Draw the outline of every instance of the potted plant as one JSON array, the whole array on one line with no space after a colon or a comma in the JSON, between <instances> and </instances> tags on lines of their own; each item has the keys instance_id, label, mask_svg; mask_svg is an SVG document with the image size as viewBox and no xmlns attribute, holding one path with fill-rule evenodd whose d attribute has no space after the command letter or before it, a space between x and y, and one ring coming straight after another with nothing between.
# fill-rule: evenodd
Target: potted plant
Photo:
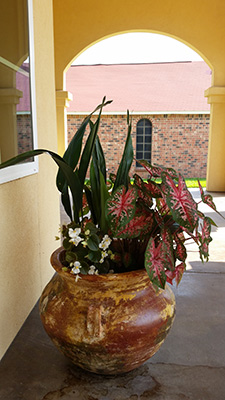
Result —
<instances>
[{"instance_id":1,"label":"potted plant","mask_svg":"<svg viewBox=\"0 0 225 400\"><path fill-rule=\"evenodd\" d=\"M131 135L131 122L128 112L127 116L128 132L122 157L117 173L107 178L105 159L98 135L98 131L102 110L108 103L104 98L102 102L83 122L70 143L63 157L48 150L33 150L20 155L2 164L0 168L15 164L29 157L39 155L45 152L49 153L59 167L56 183L61 195L63 206L70 219L70 223L61 227L62 246L53 253L51 262L57 273L43 291L40 301L40 312L43 325L57 347L77 365L83 368L97 373L110 374L121 373L134 369L153 355L163 342L172 324L175 313L175 301L173 293L166 282L179 284L186 266L186 242L191 239L198 245L201 261L208 261L208 247L211 240L210 232L213 221L202 213L187 188L183 177L173 169L149 164L146 160L137 161L149 173L149 178L144 180L136 174L131 179L129 172L134 158ZM217 210L211 196L204 193L199 182L202 202ZM82 150L83 137L87 126L91 127L85 144ZM96 122L92 123L92 115L99 110Z\"/></svg>"}]
</instances>

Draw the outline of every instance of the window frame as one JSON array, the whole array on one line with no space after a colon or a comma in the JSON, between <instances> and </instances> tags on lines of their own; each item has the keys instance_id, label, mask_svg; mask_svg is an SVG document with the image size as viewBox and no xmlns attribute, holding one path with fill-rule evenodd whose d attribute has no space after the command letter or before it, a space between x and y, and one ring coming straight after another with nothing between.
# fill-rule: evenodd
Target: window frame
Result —
<instances>
[{"instance_id":1,"label":"window frame","mask_svg":"<svg viewBox=\"0 0 225 400\"><path fill-rule=\"evenodd\" d=\"M37 128L36 109L35 80L34 45L33 18L33 0L27 0L28 21L29 49L30 75L30 90L31 112L32 124L33 144L33 148L36 149L37 147ZM38 157L34 157L34 160L21 164L14 165L1 170L0 173L0 184L12 181L21 178L34 174L38 173Z\"/></svg>"},{"instance_id":2,"label":"window frame","mask_svg":"<svg viewBox=\"0 0 225 400\"><path fill-rule=\"evenodd\" d=\"M151 128L150 141L150 161L148 159L147 161L151 163L152 153L152 122L147 118L141 118L137 123L136 128L136 168L143 168L138 162L137 156L137 152L141 151L139 150L137 150L137 146L138 144L142 144L143 146L143 150L140 152L142 152L143 156L142 158L138 158L140 159L138 160L145 159L144 154L145 156L145 152L149 152L149 150L144 150L144 147L146 143L145 138L146 137L144 127L143 125L142 130L143 142L139 143L137 139L138 137L138 124L142 121L147 121L149 122L150 130Z\"/></svg>"}]
</instances>

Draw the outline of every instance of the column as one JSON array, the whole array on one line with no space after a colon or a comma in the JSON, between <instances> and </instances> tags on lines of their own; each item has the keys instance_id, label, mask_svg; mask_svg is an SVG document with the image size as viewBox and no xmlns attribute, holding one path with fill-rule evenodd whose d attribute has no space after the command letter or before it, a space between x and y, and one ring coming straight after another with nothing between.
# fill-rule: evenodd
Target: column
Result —
<instances>
[{"instance_id":1,"label":"column","mask_svg":"<svg viewBox=\"0 0 225 400\"><path fill-rule=\"evenodd\" d=\"M63 155L65 151L66 147L67 131L67 114L66 109L69 105L69 100L70 102L73 98L72 94L70 92L61 90L56 90L56 101L57 123L57 129L58 147L58 151L60 155Z\"/></svg>"},{"instance_id":2,"label":"column","mask_svg":"<svg viewBox=\"0 0 225 400\"><path fill-rule=\"evenodd\" d=\"M0 118L1 122L0 129L0 148L1 162L5 161L12 157L16 156L18 153L18 146L17 123L16 106L19 102L19 98L23 96L23 92L17 89L12 87L13 88L0 88Z\"/></svg>"},{"instance_id":3,"label":"column","mask_svg":"<svg viewBox=\"0 0 225 400\"><path fill-rule=\"evenodd\" d=\"M210 122L209 143L208 154L207 177L207 190L210 191L221 192L225 192L225 87L220 86L212 86L205 91L205 95L208 99L208 103L211 104Z\"/></svg>"}]
</instances>

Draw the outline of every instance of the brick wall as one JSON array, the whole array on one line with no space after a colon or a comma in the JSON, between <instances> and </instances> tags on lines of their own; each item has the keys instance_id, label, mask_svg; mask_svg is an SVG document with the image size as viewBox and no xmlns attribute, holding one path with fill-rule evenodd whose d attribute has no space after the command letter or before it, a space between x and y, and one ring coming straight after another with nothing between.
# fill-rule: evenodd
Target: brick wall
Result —
<instances>
[{"instance_id":1,"label":"brick wall","mask_svg":"<svg viewBox=\"0 0 225 400\"><path fill-rule=\"evenodd\" d=\"M186 178L191 177L206 178L206 173L209 127L210 119L209 115L132 115L132 137L134 150L136 146L136 125L139 120L143 118L148 118L152 124L152 164L158 164L174 168L184 175ZM105 154L107 167L109 172L116 172L120 161L125 141L127 131L126 116L116 115L103 115L101 121L99 132L101 143ZM69 143L85 116L68 115L68 141ZM146 174L141 173L142 169L137 169L134 164L131 170L131 174L136 172L146 178Z\"/></svg>"},{"instance_id":2,"label":"brick wall","mask_svg":"<svg viewBox=\"0 0 225 400\"><path fill-rule=\"evenodd\" d=\"M33 147L32 132L31 123L31 119L29 114L21 114L17 115L17 125L18 145L18 152L19 154L32 149Z\"/></svg>"}]
</instances>

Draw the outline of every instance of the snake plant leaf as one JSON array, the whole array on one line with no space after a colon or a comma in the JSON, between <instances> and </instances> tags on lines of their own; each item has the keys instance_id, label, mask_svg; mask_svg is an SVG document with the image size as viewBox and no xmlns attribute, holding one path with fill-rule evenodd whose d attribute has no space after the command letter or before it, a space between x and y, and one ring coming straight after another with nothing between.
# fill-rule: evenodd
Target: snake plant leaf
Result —
<instances>
[{"instance_id":1,"label":"snake plant leaf","mask_svg":"<svg viewBox=\"0 0 225 400\"><path fill-rule=\"evenodd\" d=\"M61 200L65 210L67 214L71 220L71 222L73 217L72 214L72 209L69 195L68 186L69 185L65 184L61 194Z\"/></svg>"},{"instance_id":2,"label":"snake plant leaf","mask_svg":"<svg viewBox=\"0 0 225 400\"><path fill-rule=\"evenodd\" d=\"M63 156L63 158L72 169L74 170L79 160L81 151L83 138L90 116L88 116L82 123L81 125L72 139L66 151ZM65 181L65 177L62 171L63 170L59 170L57 175L56 182L59 191L63 192L64 190Z\"/></svg>"},{"instance_id":3,"label":"snake plant leaf","mask_svg":"<svg viewBox=\"0 0 225 400\"><path fill-rule=\"evenodd\" d=\"M119 229L129 223L134 216L136 210L136 206L137 192L136 188L131 185L127 191L126 187L122 185L113 193L107 201L106 206L106 211L108 218L110 222L110 229L116 234Z\"/></svg>"},{"instance_id":4,"label":"snake plant leaf","mask_svg":"<svg viewBox=\"0 0 225 400\"><path fill-rule=\"evenodd\" d=\"M133 148L131 134L131 122L129 122L128 128L128 132L126 141L123 154L122 157L119 167L117 171L116 178L113 189L113 193L119 186L123 185L127 188L128 188L129 180L129 173L133 160Z\"/></svg>"},{"instance_id":5,"label":"snake plant leaf","mask_svg":"<svg viewBox=\"0 0 225 400\"><path fill-rule=\"evenodd\" d=\"M102 170L99 170L100 184L100 201L101 209L100 226L101 230L106 234L108 231L108 220L107 216L105 212L106 207L106 203L109 197L110 197L109 194L105 180L105 179L101 171Z\"/></svg>"},{"instance_id":6,"label":"snake plant leaf","mask_svg":"<svg viewBox=\"0 0 225 400\"><path fill-rule=\"evenodd\" d=\"M35 149L37 150L32 150L19 155L5 162L0 165L0 169L6 167L17 164L31 157L36 157L34 156L40 155L44 153L49 154L58 166L64 175L67 184L70 188L72 195L73 201L77 210L80 206L80 202L78 194L78 190L82 190L78 176L74 173L72 168L66 163L64 159L57 154L49 150L43 149ZM71 216L71 209L69 212L68 197L66 200L66 190L65 193L65 201L67 209ZM76 215L76 210L75 213Z\"/></svg>"},{"instance_id":7,"label":"snake plant leaf","mask_svg":"<svg viewBox=\"0 0 225 400\"><path fill-rule=\"evenodd\" d=\"M92 219L95 225L97 225L97 222L98 220L96 216L96 210L94 206L92 193L90 189L86 184L84 187L85 193L89 208L91 213Z\"/></svg>"},{"instance_id":8,"label":"snake plant leaf","mask_svg":"<svg viewBox=\"0 0 225 400\"><path fill-rule=\"evenodd\" d=\"M104 154L100 141L99 137L97 135L96 139L92 157L96 173L100 170L103 176L105 183L106 181L106 164Z\"/></svg>"},{"instance_id":9,"label":"snake plant leaf","mask_svg":"<svg viewBox=\"0 0 225 400\"><path fill-rule=\"evenodd\" d=\"M44 153L49 154L53 159L62 171L65 177L71 184L72 188L75 186L72 184L73 176L73 171L71 167L64 161L64 159L57 154L49 150L43 149L35 149L37 150L32 150L16 156L8 160L1 164L0 165L0 169L13 165L15 165L31 157L36 157L34 156L40 155Z\"/></svg>"},{"instance_id":10,"label":"snake plant leaf","mask_svg":"<svg viewBox=\"0 0 225 400\"><path fill-rule=\"evenodd\" d=\"M46 152L48 152L48 150L42 149L37 149L35 150L31 150L18 155L0 164L0 169L6 168L6 167L10 166L15 165L28 159L42 154Z\"/></svg>"},{"instance_id":11,"label":"snake plant leaf","mask_svg":"<svg viewBox=\"0 0 225 400\"><path fill-rule=\"evenodd\" d=\"M99 224L100 222L101 211L100 206L101 208L100 201L100 190L99 173L98 169L96 165L94 165L93 160L92 160L90 168L90 181L91 189L89 194L91 195L87 197L88 203L90 199L91 201L92 206L89 204L91 211L93 206L94 214L93 216L96 224Z\"/></svg>"},{"instance_id":12,"label":"snake plant leaf","mask_svg":"<svg viewBox=\"0 0 225 400\"><path fill-rule=\"evenodd\" d=\"M85 180L86 175L90 161L95 143L98 131L101 116L102 108L106 105L112 102L110 101L105 102L105 98L104 96L102 103L98 106L99 110L99 113L96 122L93 124L91 124L91 128L84 149L82 153L79 167L78 172L81 184L83 185Z\"/></svg>"},{"instance_id":13,"label":"snake plant leaf","mask_svg":"<svg viewBox=\"0 0 225 400\"><path fill-rule=\"evenodd\" d=\"M163 183L163 189L166 201L167 204L175 221L182 226L189 229L192 233L198 222L197 205L193 198L191 194L188 190L183 177L179 174L178 186L176 185L169 175L164 172L161 174Z\"/></svg>"},{"instance_id":14,"label":"snake plant leaf","mask_svg":"<svg viewBox=\"0 0 225 400\"><path fill-rule=\"evenodd\" d=\"M63 156L63 158L72 169L74 170L76 167L80 158L82 146L83 137L88 123L90 123L92 115L99 110L101 111L103 107L111 103L112 102L111 100L107 101L105 101L105 97L104 96L102 103L100 104L85 118L72 139L68 147ZM57 177L57 186L60 192L61 190L62 192L65 182L65 178L61 171L59 170Z\"/></svg>"},{"instance_id":15,"label":"snake plant leaf","mask_svg":"<svg viewBox=\"0 0 225 400\"><path fill-rule=\"evenodd\" d=\"M151 281L159 287L164 289L166 281L166 274L165 272L167 268L167 264L168 250L167 246L162 242L160 242L157 246L153 237L152 236L149 240L145 253L145 267L149 277Z\"/></svg>"}]
</instances>

